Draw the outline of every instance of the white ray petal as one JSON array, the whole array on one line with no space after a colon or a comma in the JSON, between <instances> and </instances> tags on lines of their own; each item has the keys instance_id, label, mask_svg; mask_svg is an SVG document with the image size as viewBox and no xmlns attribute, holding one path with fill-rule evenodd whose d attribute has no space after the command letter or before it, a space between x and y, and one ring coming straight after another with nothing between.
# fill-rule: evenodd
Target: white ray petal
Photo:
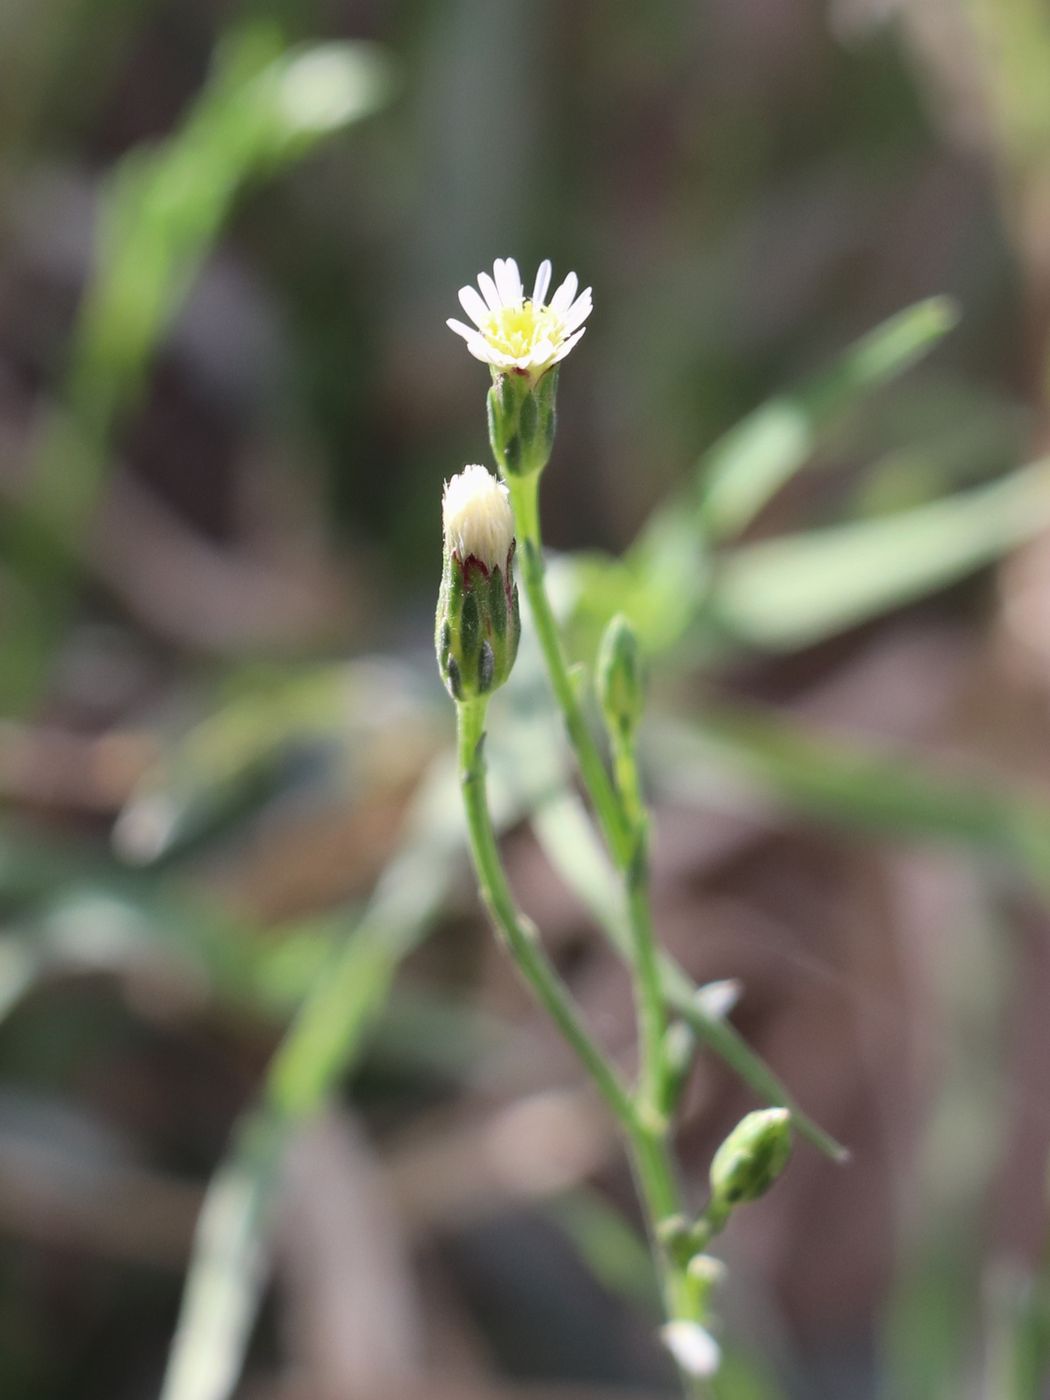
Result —
<instances>
[{"instance_id":1,"label":"white ray petal","mask_svg":"<svg viewBox=\"0 0 1050 1400\"><path fill-rule=\"evenodd\" d=\"M574 347L582 337L586 331L586 327L582 327L567 339L559 348L554 358L554 363L562 360Z\"/></svg>"},{"instance_id":2,"label":"white ray petal","mask_svg":"<svg viewBox=\"0 0 1050 1400\"><path fill-rule=\"evenodd\" d=\"M457 334L467 339L478 335L478 331L476 327L470 326L459 320L454 318L448 318L445 324Z\"/></svg>"},{"instance_id":3,"label":"white ray petal","mask_svg":"<svg viewBox=\"0 0 1050 1400\"><path fill-rule=\"evenodd\" d=\"M591 289L589 288L578 297L565 314L564 321L566 330L573 331L585 321L592 311Z\"/></svg>"},{"instance_id":4,"label":"white ray petal","mask_svg":"<svg viewBox=\"0 0 1050 1400\"><path fill-rule=\"evenodd\" d=\"M467 348L471 355L485 363L491 363L493 353L486 340L476 331L466 342Z\"/></svg>"},{"instance_id":5,"label":"white ray petal","mask_svg":"<svg viewBox=\"0 0 1050 1400\"><path fill-rule=\"evenodd\" d=\"M507 259L497 259L494 265L494 274L496 286L500 295L501 304L505 306L512 306L521 303L523 292L520 275L516 262L512 257Z\"/></svg>"},{"instance_id":6,"label":"white ray petal","mask_svg":"<svg viewBox=\"0 0 1050 1400\"><path fill-rule=\"evenodd\" d=\"M533 366L537 367L551 361L557 351L550 338L544 338L532 347L527 357L528 363Z\"/></svg>"},{"instance_id":7,"label":"white ray petal","mask_svg":"<svg viewBox=\"0 0 1050 1400\"><path fill-rule=\"evenodd\" d=\"M544 259L539 266L536 277L532 297L533 303L538 306L543 305L550 284L552 272L552 265L549 259Z\"/></svg>"},{"instance_id":8,"label":"white ray petal","mask_svg":"<svg viewBox=\"0 0 1050 1400\"><path fill-rule=\"evenodd\" d=\"M481 272L478 277L478 283L485 301L490 309L494 311L499 310L501 303L499 293L495 283L488 272Z\"/></svg>"},{"instance_id":9,"label":"white ray petal","mask_svg":"<svg viewBox=\"0 0 1050 1400\"><path fill-rule=\"evenodd\" d=\"M464 286L459 291L458 295L460 303L466 313L474 322L479 329L488 318L489 309L479 293L473 286Z\"/></svg>"},{"instance_id":10,"label":"white ray petal","mask_svg":"<svg viewBox=\"0 0 1050 1400\"><path fill-rule=\"evenodd\" d=\"M551 299L550 304L551 309L560 315L564 315L572 303L575 296L578 284L578 279L576 273L571 271L556 291Z\"/></svg>"}]
</instances>

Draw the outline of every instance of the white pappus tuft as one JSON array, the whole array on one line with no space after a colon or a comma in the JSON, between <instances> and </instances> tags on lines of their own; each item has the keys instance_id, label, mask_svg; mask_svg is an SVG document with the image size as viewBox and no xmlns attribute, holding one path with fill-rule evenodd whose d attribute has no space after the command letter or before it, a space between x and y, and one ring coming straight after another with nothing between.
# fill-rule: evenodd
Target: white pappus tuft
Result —
<instances>
[{"instance_id":1,"label":"white pappus tuft","mask_svg":"<svg viewBox=\"0 0 1050 1400\"><path fill-rule=\"evenodd\" d=\"M514 520L507 488L481 464L470 464L445 484L443 496L443 522L445 545L464 565L470 557L476 558L489 570L496 566L505 567L514 538Z\"/></svg>"}]
</instances>

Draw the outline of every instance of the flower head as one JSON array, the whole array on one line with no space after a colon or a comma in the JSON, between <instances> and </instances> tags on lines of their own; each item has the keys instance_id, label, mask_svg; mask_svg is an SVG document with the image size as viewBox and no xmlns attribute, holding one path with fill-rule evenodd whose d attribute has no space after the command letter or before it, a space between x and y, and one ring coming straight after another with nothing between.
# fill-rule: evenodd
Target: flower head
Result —
<instances>
[{"instance_id":1,"label":"flower head","mask_svg":"<svg viewBox=\"0 0 1050 1400\"><path fill-rule=\"evenodd\" d=\"M471 558L478 560L488 572L496 566L505 567L514 538L514 521L507 488L482 465L470 464L445 484L443 495L443 524L446 547L465 566Z\"/></svg>"},{"instance_id":2,"label":"flower head","mask_svg":"<svg viewBox=\"0 0 1050 1400\"><path fill-rule=\"evenodd\" d=\"M469 285L460 289L459 300L473 325L449 318L447 325L465 339L469 352L498 373L514 372L536 379L565 357L584 333L584 323L592 309L591 288L577 295L578 277L572 271L547 301L552 269L549 259L540 263L531 297L526 297L515 259L495 259L492 276L483 271L478 278L478 288Z\"/></svg>"},{"instance_id":3,"label":"flower head","mask_svg":"<svg viewBox=\"0 0 1050 1400\"><path fill-rule=\"evenodd\" d=\"M448 690L457 702L471 700L487 694L505 682L515 661L520 635L519 595L513 580L514 520L506 488L483 466L472 464L445 484L443 496L444 560L435 627L435 641L439 670Z\"/></svg>"}]
</instances>

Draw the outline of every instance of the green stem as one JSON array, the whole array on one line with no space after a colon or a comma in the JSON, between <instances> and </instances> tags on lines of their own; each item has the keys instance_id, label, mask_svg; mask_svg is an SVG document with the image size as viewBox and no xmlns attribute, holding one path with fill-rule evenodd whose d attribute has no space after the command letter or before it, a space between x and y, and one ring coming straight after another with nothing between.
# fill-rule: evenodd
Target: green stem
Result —
<instances>
[{"instance_id":1,"label":"green stem","mask_svg":"<svg viewBox=\"0 0 1050 1400\"><path fill-rule=\"evenodd\" d=\"M522 581L554 695L560 709L594 810L614 862L623 875L626 889L642 1067L637 1101L628 1099L628 1113L619 1115L629 1141L631 1161L643 1209L667 1320L703 1321L704 1306L681 1261L677 1260L661 1236L661 1224L683 1214L683 1200L668 1141L668 1128L660 1111L664 1076L664 1036L666 1013L658 950L652 924L648 872L648 831L633 742L612 736L617 781L614 785L581 707L568 670L557 625L546 591L538 506L539 473L527 477L509 476L508 483L520 550ZM683 1393L698 1400L707 1395L705 1385L680 1371ZM461 728L461 764L465 767Z\"/></svg>"},{"instance_id":2,"label":"green stem","mask_svg":"<svg viewBox=\"0 0 1050 1400\"><path fill-rule=\"evenodd\" d=\"M641 843L628 876L628 901L635 969L636 995L641 1046L640 1096L651 1113L658 1114L665 1080L664 1057L664 1038L666 1030L666 1015L650 905L647 850Z\"/></svg>"},{"instance_id":3,"label":"green stem","mask_svg":"<svg viewBox=\"0 0 1050 1400\"><path fill-rule=\"evenodd\" d=\"M457 704L459 770L471 850L483 899L526 981L588 1072L626 1135L659 1276L666 1317L699 1320L687 1275L660 1240L659 1228L662 1222L682 1213L681 1196L663 1127L640 1112L613 1069L581 1023L568 992L542 950L534 926L518 910L506 880L488 808L483 751L486 698ZM689 1394L701 1394L684 1376L683 1382Z\"/></svg>"},{"instance_id":4,"label":"green stem","mask_svg":"<svg viewBox=\"0 0 1050 1400\"><path fill-rule=\"evenodd\" d=\"M527 477L509 476L508 481L520 552L522 582L555 697L564 717L571 742L600 825L617 867L624 871L632 857L634 844L631 829L577 697L562 648L559 632L544 585L544 566L539 524L538 497L539 472Z\"/></svg>"},{"instance_id":5,"label":"green stem","mask_svg":"<svg viewBox=\"0 0 1050 1400\"><path fill-rule=\"evenodd\" d=\"M540 946L535 926L518 911L504 874L487 801L483 747L486 698L457 703L459 771L470 845L482 897L525 980L577 1055L618 1120L629 1129L635 1119L633 1103L616 1074L579 1019L568 991Z\"/></svg>"},{"instance_id":6,"label":"green stem","mask_svg":"<svg viewBox=\"0 0 1050 1400\"><path fill-rule=\"evenodd\" d=\"M625 812L634 830L634 852L625 872L627 903L640 1047L639 1101L641 1109L651 1117L655 1126L660 1125L664 1086L666 1078L664 1042L667 1025L666 1004L661 979L659 952L652 917L649 872L649 824L642 797L634 735L612 725L610 729L617 786Z\"/></svg>"},{"instance_id":7,"label":"green stem","mask_svg":"<svg viewBox=\"0 0 1050 1400\"><path fill-rule=\"evenodd\" d=\"M659 1232L660 1224L682 1215L682 1199L665 1136L638 1125L630 1135L630 1156L637 1188L643 1207L652 1255L657 1271L665 1319L704 1322L702 1301L683 1265L676 1261ZM684 1394L692 1400L705 1400L709 1392L705 1384L679 1367L679 1377Z\"/></svg>"},{"instance_id":8,"label":"green stem","mask_svg":"<svg viewBox=\"0 0 1050 1400\"><path fill-rule=\"evenodd\" d=\"M666 1011L656 937L652 919L649 877L649 824L642 793L634 733L610 724L616 785L625 815L634 833L634 852L625 870L634 990L637 1009L641 1063L636 1104L638 1123L631 1139L631 1155L636 1180L649 1225L653 1255L659 1274L667 1320L702 1320L698 1295L681 1263L677 1261L657 1233L655 1225L683 1215L683 1200L670 1149L669 1125L663 1112L664 1087L667 1076L665 1055ZM683 1389L692 1398L707 1394L704 1385L680 1370Z\"/></svg>"}]
</instances>

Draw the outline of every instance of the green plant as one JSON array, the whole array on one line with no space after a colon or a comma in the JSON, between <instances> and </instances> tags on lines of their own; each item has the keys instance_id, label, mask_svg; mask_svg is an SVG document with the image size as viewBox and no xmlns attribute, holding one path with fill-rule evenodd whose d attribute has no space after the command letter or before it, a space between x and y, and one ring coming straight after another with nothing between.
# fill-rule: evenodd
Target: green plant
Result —
<instances>
[{"instance_id":1,"label":"green plant","mask_svg":"<svg viewBox=\"0 0 1050 1400\"><path fill-rule=\"evenodd\" d=\"M636 634L625 616L615 615L604 632L598 667L598 695L611 762L611 772L590 726L546 589L538 487L553 447L558 365L578 340L591 306L589 289L577 298L575 273L547 301L551 264L542 263L531 298L525 296L515 261L497 259L493 276L480 276L481 293L465 287L459 297L475 328L449 323L493 373L487 402L490 445L506 482L501 485L482 467L470 466L446 486L444 504L444 567L435 632L440 670L456 706L459 774L470 846L483 900L523 978L579 1059L623 1132L639 1191L662 1296L665 1341L678 1366L687 1394L705 1394L705 1382L718 1368L720 1349L708 1330L711 1289L719 1271L703 1250L737 1206L766 1192L783 1168L790 1152L791 1116L782 1106L748 1115L726 1141L712 1163L710 1201L695 1221L674 1162L674 1118L696 1040L676 1015L662 973L649 889L649 823L639 767L638 736L644 708L642 665ZM534 924L518 908L504 871L489 808L484 751L489 696L508 679L517 649L517 591L510 578L517 534L524 587L551 689L561 712L595 816L619 878L621 906L610 922L614 940L625 926L627 960L634 986L639 1052L638 1079L630 1086L587 1029Z\"/></svg>"}]
</instances>

